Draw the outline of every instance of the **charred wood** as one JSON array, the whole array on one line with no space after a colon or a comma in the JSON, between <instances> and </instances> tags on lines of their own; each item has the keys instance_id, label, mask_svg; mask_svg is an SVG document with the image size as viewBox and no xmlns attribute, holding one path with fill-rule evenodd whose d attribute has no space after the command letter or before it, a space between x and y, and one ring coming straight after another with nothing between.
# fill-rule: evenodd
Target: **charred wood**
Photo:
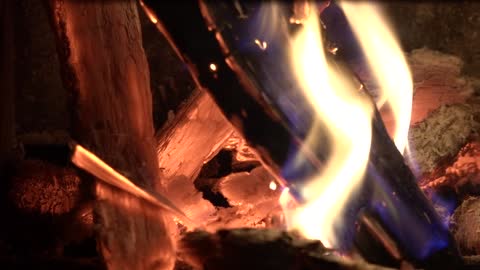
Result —
<instances>
[{"instance_id":1,"label":"charred wood","mask_svg":"<svg viewBox=\"0 0 480 270\"><path fill-rule=\"evenodd\" d=\"M205 1L189 5L162 4L144 0L145 4L154 11L158 19L157 25L189 68L194 79L198 86L207 89L228 119L244 137L260 157L263 163L284 184L289 186L297 199L304 200L300 192L295 189L323 169L330 153L330 138L323 123L316 123L312 117L312 109L307 100L299 96L295 83L290 80L291 70L281 68L290 60L280 58L287 53L281 49L265 52L259 50L252 43L251 54L239 49L250 40L253 29L249 27L257 16L250 16L245 20L239 19L238 10L228 5L218 5ZM342 220L345 230L337 233L337 237L344 238L355 234L355 224L360 209L364 207L380 212L378 216L394 236L406 258L426 262L447 256L418 257L421 252L412 242L418 240L396 217L405 215L411 217L417 225L416 232L424 236L421 241L435 241L440 238L446 244L442 250L435 250L435 253L452 256L457 263L457 255L452 237L444 227L434 209L417 185L415 177L405 163L402 155L396 148L388 134L378 111L374 108L375 113L372 122L372 141L367 171L360 191L349 202ZM328 64L346 72L345 78L350 79L352 84L360 87L360 83L335 56L327 54ZM288 37L288 30L279 23L276 29L275 45L282 44ZM270 86L267 74L270 70L282 75ZM315 128L316 143L307 145L306 135ZM190 17L192 22L188 24L182 23L174 14L178 12ZM372 249L362 249L362 255L374 254ZM285 99L296 106L294 110L282 102ZM349 243L339 249L350 250ZM296 121L292 121L289 112L293 114ZM292 156L301 163L294 164ZM379 210L383 203L387 209ZM386 201L396 201L389 206ZM358 99L368 97L359 94ZM375 260L374 255L366 260ZM202 46L198 45L198 40L202 40ZM252 14L259 14L252 8ZM403 213L397 211L401 206ZM268 56L278 55L275 59ZM273 16L279 13L267 14Z\"/></svg>"},{"instance_id":2,"label":"charred wood","mask_svg":"<svg viewBox=\"0 0 480 270\"><path fill-rule=\"evenodd\" d=\"M230 137L234 130L230 123L227 121L215 103L205 91L201 90L196 90L181 108L174 118L170 121L158 132L157 139L158 143L157 150L158 161L163 177L162 184L167 185L176 176L181 175L193 181L201 170L203 164L212 158L223 146L225 141Z\"/></svg>"},{"instance_id":3,"label":"charred wood","mask_svg":"<svg viewBox=\"0 0 480 270\"><path fill-rule=\"evenodd\" d=\"M199 174L204 164L215 156L233 132L233 127L224 117L220 110L211 98L205 91L196 89L175 115L157 134L157 156L161 179L157 184L166 190L166 194L186 215L200 223L215 211L214 207L207 201L202 199L202 194L194 187L194 180Z\"/></svg>"},{"instance_id":4,"label":"charred wood","mask_svg":"<svg viewBox=\"0 0 480 270\"><path fill-rule=\"evenodd\" d=\"M264 230L256 229L236 229L234 230L221 230L213 234L200 231L188 233L182 238L179 244L179 256L196 269L210 269L214 270L233 269L273 269L277 270L310 269L345 269L382 270L391 269L348 259L333 255L323 247L319 241L305 240L293 233L269 229Z\"/></svg>"},{"instance_id":5,"label":"charred wood","mask_svg":"<svg viewBox=\"0 0 480 270\"><path fill-rule=\"evenodd\" d=\"M12 247L13 251L23 254L34 254L44 253L60 256L64 254L64 247L71 247L83 242L88 239L93 237L93 220L91 214L92 208L85 182L82 182L76 169L68 166L61 166L42 160L26 160L17 162L13 169L6 185L8 191L5 211L10 218L9 222L5 226L9 233L6 238Z\"/></svg>"}]
</instances>

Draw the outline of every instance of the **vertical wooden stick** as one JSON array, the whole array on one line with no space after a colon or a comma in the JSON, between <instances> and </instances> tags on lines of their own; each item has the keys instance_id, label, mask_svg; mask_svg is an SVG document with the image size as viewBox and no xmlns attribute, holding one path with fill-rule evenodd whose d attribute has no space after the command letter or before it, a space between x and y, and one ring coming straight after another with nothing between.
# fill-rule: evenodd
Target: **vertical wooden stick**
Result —
<instances>
[{"instance_id":1,"label":"vertical wooden stick","mask_svg":"<svg viewBox=\"0 0 480 270\"><path fill-rule=\"evenodd\" d=\"M142 45L140 25L135 1L102 1L50 0L49 5L52 14L57 37L57 47L62 65L63 78L65 87L75 95L73 113L74 123L72 137L80 143L90 149L114 168L135 181L135 184L147 189L153 189L158 178L158 169L156 157L148 63ZM172 269L175 259L173 246L168 228L172 220L165 212L121 191L97 182L96 189L97 200L96 215L98 226L98 246L109 269Z\"/></svg>"}]
</instances>

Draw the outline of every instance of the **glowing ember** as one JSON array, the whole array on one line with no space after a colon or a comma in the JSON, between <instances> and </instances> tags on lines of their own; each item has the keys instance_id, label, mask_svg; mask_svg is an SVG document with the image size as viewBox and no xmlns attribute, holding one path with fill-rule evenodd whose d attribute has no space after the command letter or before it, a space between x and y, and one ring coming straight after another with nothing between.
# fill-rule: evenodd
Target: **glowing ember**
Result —
<instances>
[{"instance_id":1,"label":"glowing ember","mask_svg":"<svg viewBox=\"0 0 480 270\"><path fill-rule=\"evenodd\" d=\"M217 70L217 66L213 63L212 62L209 66L210 70L212 71L216 71Z\"/></svg>"},{"instance_id":2,"label":"glowing ember","mask_svg":"<svg viewBox=\"0 0 480 270\"><path fill-rule=\"evenodd\" d=\"M272 190L276 190L277 188L277 184L273 181L271 181L269 185L269 188Z\"/></svg>"},{"instance_id":3,"label":"glowing ember","mask_svg":"<svg viewBox=\"0 0 480 270\"><path fill-rule=\"evenodd\" d=\"M141 2L140 0L140 4L145 11L148 17L153 24L155 24L159 21L158 20L152 11L146 6L145 5L142 0Z\"/></svg>"},{"instance_id":4,"label":"glowing ember","mask_svg":"<svg viewBox=\"0 0 480 270\"><path fill-rule=\"evenodd\" d=\"M381 89L382 96L379 101L379 108L386 102L391 108L395 122L395 129L393 137L398 150L403 153L408 142L408 132L410 124L412 105L413 85L410 72L405 58L400 47L388 25L378 9L374 4L365 2L345 1L341 1L340 4L353 31L360 42L362 48L368 61L373 74Z\"/></svg>"},{"instance_id":5,"label":"glowing ember","mask_svg":"<svg viewBox=\"0 0 480 270\"><path fill-rule=\"evenodd\" d=\"M254 43L255 41L255 43L260 49L265 50L266 50L267 46L267 42L258 40L259 39L255 39Z\"/></svg>"},{"instance_id":6,"label":"glowing ember","mask_svg":"<svg viewBox=\"0 0 480 270\"><path fill-rule=\"evenodd\" d=\"M326 124L332 144L332 152L325 165L325 169L300 190L307 202L304 206L297 208L292 219L292 226L300 231L307 237L321 240L323 244L329 247L335 247L337 241L334 231L342 223L337 217L342 211L350 195L360 183L364 174L370 151L372 106L369 100L359 94L358 89L349 81L341 79L346 77L338 71L328 66L324 53L319 26L318 15L313 8L306 19L300 32L293 41L292 54L293 68L307 98L313 105L318 121ZM308 144L316 141L318 134L310 133L307 139Z\"/></svg>"}]
</instances>

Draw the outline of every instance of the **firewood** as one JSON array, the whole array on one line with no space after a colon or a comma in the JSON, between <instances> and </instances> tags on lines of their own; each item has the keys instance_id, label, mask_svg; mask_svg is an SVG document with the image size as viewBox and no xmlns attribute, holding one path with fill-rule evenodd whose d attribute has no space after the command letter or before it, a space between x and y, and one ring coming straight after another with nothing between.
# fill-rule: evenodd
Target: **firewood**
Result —
<instances>
[{"instance_id":1,"label":"firewood","mask_svg":"<svg viewBox=\"0 0 480 270\"><path fill-rule=\"evenodd\" d=\"M49 8L57 40L57 50L59 55L64 86L74 95L73 122L72 138L98 155L110 165L134 181L136 185L149 189L159 188L154 184L159 180L155 146L148 64L142 46L139 20L135 1L76 1L50 0ZM169 228L173 220L163 210L152 206L137 198L104 184L98 182L95 186L96 203L95 208L97 244L108 269L172 269L174 261L174 251Z\"/></svg>"},{"instance_id":2,"label":"firewood","mask_svg":"<svg viewBox=\"0 0 480 270\"><path fill-rule=\"evenodd\" d=\"M214 214L215 219L207 225L209 230L214 230L230 228L251 227L284 228L282 209L279 204L279 199L281 192L280 187L273 190L269 187L271 182L275 181L275 177L270 174L262 165L249 172L242 172L232 173L224 177L215 180L210 188L212 192L221 194L228 203L228 208L222 208Z\"/></svg>"},{"instance_id":3,"label":"firewood","mask_svg":"<svg viewBox=\"0 0 480 270\"><path fill-rule=\"evenodd\" d=\"M455 211L453 215L451 223L452 231L457 241L459 249L462 255L467 256L476 255L480 254L480 239L479 235L480 225L480 199L477 197L472 197L465 200Z\"/></svg>"},{"instance_id":4,"label":"firewood","mask_svg":"<svg viewBox=\"0 0 480 270\"><path fill-rule=\"evenodd\" d=\"M244 33L254 35L249 28L250 24L239 19L238 10L228 5L215 5L207 1L180 6L172 4L143 0L149 12L155 14L157 27L167 38L180 57L185 62L198 86L207 89L228 119L250 144L270 171L286 184L291 186L294 194L303 199L296 188L322 170L330 151L329 139L325 127L312 121L313 109L307 100L298 95L296 82L289 79L292 71L279 69L290 61L285 50L278 46L266 53L257 49L253 43L251 50L255 47L256 53L240 53L240 43L249 39ZM419 259L420 245L412 245L411 241L421 240L399 221L395 221L400 205L417 225L415 233L424 235L424 239L442 239L446 244L444 249L435 251L449 256L433 256L420 259L425 262L441 258L437 263L443 264L447 257L453 257L452 263L457 256L452 238L429 202L417 185L415 177L404 161L387 132L379 113L376 110L373 120L371 147L367 171L361 189L345 208L343 223L345 230L337 233L337 237L342 238L354 234L354 224L361 207L375 208L375 205L386 205L387 209L379 210L385 217L388 231L395 231L397 241L406 258ZM269 43L281 44L288 35L287 27L278 23L276 36ZM279 91L272 94L271 85L265 83L270 78L264 74L278 71L278 79L273 86ZM307 145L306 135L311 132L316 135L317 145ZM341 69L341 65L333 55L327 54L327 60L331 65ZM171 15L179 12L190 18L191 23L185 24L176 16ZM295 108L288 112L280 101L285 99L291 104L295 104ZM357 78L351 74L344 77L360 88ZM370 249L364 249L362 255L375 253ZM348 243L340 243L345 245L339 249L349 250ZM293 110L294 121L286 116ZM292 156L301 161L293 165ZM359 98L367 98L365 93L358 93ZM267 57L279 55L273 60ZM396 201L390 205L385 201Z\"/></svg>"},{"instance_id":5,"label":"firewood","mask_svg":"<svg viewBox=\"0 0 480 270\"><path fill-rule=\"evenodd\" d=\"M237 229L233 230L220 230L214 234L198 231L187 233L181 240L179 244L179 256L196 269L208 269L217 270L229 269L233 270L240 269L273 269L277 270L312 269L343 269L384 270L391 269L345 258L332 254L324 248L319 241L307 240L301 238L294 233L269 229Z\"/></svg>"},{"instance_id":6,"label":"firewood","mask_svg":"<svg viewBox=\"0 0 480 270\"><path fill-rule=\"evenodd\" d=\"M166 124L158 133L156 137L158 142L157 151L158 165L160 169L161 180L157 184L164 187L169 198L192 219L198 221L199 224L215 212L215 208L207 201L202 198L202 194L196 189L193 183L205 163L215 156L233 132L233 127L224 117L220 110L211 98L205 91L197 89L180 109L173 119Z\"/></svg>"},{"instance_id":7,"label":"firewood","mask_svg":"<svg viewBox=\"0 0 480 270\"><path fill-rule=\"evenodd\" d=\"M278 189L273 190L269 188L270 182L275 181L275 177L270 174L264 167L258 167L249 172L240 172L231 174L219 180L217 184L217 188L229 201L231 205L259 204L265 201L273 200L276 201L280 195L281 191Z\"/></svg>"},{"instance_id":8,"label":"firewood","mask_svg":"<svg viewBox=\"0 0 480 270\"><path fill-rule=\"evenodd\" d=\"M234 130L229 122L225 118L218 107L206 91L197 89L180 109L173 119L166 124L156 135L158 143L157 150L158 163L163 176L162 184L166 186L176 176L182 175L193 181L200 171L202 165L209 160L221 149L225 142L232 134Z\"/></svg>"},{"instance_id":9,"label":"firewood","mask_svg":"<svg viewBox=\"0 0 480 270\"><path fill-rule=\"evenodd\" d=\"M67 213L77 206L82 197L80 187L81 180L74 168L62 167L44 161L36 160L28 160L17 164L16 168L11 180L11 187L9 190L9 197L11 201L17 209L22 211L47 215L59 215Z\"/></svg>"},{"instance_id":10,"label":"firewood","mask_svg":"<svg viewBox=\"0 0 480 270\"><path fill-rule=\"evenodd\" d=\"M4 184L8 191L7 196L7 206L6 211L10 219L5 226L8 233L7 238L15 250L24 250L35 253L53 252L60 256L63 252L65 246L80 243L93 236L93 221L91 217L92 207L88 193L85 187L89 184L81 180L77 170L70 166L62 166L42 160L26 160L17 162L11 171L11 175Z\"/></svg>"},{"instance_id":11,"label":"firewood","mask_svg":"<svg viewBox=\"0 0 480 270\"><path fill-rule=\"evenodd\" d=\"M235 131L228 139L224 147L224 149L233 151L232 171L242 171L246 168L252 167L256 167L261 165L260 159L256 153L254 149L251 148L245 140L242 135Z\"/></svg>"}]
</instances>

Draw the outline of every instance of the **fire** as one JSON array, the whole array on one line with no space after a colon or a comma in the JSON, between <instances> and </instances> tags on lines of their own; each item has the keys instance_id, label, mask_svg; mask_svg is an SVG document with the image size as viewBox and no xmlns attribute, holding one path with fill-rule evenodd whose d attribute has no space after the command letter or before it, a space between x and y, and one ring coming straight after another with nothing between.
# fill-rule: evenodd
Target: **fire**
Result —
<instances>
[{"instance_id":1,"label":"fire","mask_svg":"<svg viewBox=\"0 0 480 270\"><path fill-rule=\"evenodd\" d=\"M370 152L372 111L373 103L358 94L358 90L339 70L329 66L323 47L318 17L314 9L309 9L307 18L303 22L303 27L292 42L292 56L295 73L307 98L312 104L319 121L326 124L332 143L332 151L322 172L311 179L300 191L307 203L292 210L291 203L292 199L286 188L282 193L280 203L284 210L288 226L297 229L307 237L320 240L325 246L335 248L339 243L334 231L341 226L341 221L338 217L342 213L350 195L354 192L361 182L365 172ZM392 33L376 8L371 4L363 2L341 2L340 5L359 40L373 74L382 90L383 102L390 106L396 125L393 137L398 150L403 152L407 145L412 103L412 81L408 66L401 50ZM307 139L307 143L315 142L318 134L311 133Z\"/></svg>"},{"instance_id":2,"label":"fire","mask_svg":"<svg viewBox=\"0 0 480 270\"><path fill-rule=\"evenodd\" d=\"M384 102L390 106L392 111L395 122L395 129L393 137L398 150L403 154L408 142L408 134L411 117L413 86L411 75L408 65L400 47L393 34L378 8L374 4L361 1L341 1L340 6L343 10L350 24L352 29L359 41L373 74L381 89L382 95L379 106L382 106Z\"/></svg>"},{"instance_id":3,"label":"fire","mask_svg":"<svg viewBox=\"0 0 480 270\"><path fill-rule=\"evenodd\" d=\"M369 156L371 136L372 103L360 94L355 85L350 81L341 78L347 78L337 70L328 66L326 57L324 53L319 26L318 15L312 8L303 24L303 28L293 41L292 52L293 67L296 75L308 100L313 104L318 120L326 124L332 143L332 152L325 165L325 169L300 190L307 203L296 210L291 225L307 237L321 240L324 245L334 247L337 240L334 233L336 226L340 226L340 220L335 218L341 212L351 193L360 183L363 177ZM307 139L307 143L316 140L317 134L311 133Z\"/></svg>"},{"instance_id":4,"label":"fire","mask_svg":"<svg viewBox=\"0 0 480 270\"><path fill-rule=\"evenodd\" d=\"M273 181L272 180L269 184L269 189L275 191L277 188L277 184Z\"/></svg>"},{"instance_id":5,"label":"fire","mask_svg":"<svg viewBox=\"0 0 480 270\"><path fill-rule=\"evenodd\" d=\"M210 70L213 71L217 71L217 66L213 63L212 62L209 66Z\"/></svg>"},{"instance_id":6,"label":"fire","mask_svg":"<svg viewBox=\"0 0 480 270\"><path fill-rule=\"evenodd\" d=\"M145 11L148 17L154 25L155 24L158 22L158 18L155 16L154 12L153 12L145 5L143 1L140 1L140 4L141 6Z\"/></svg>"},{"instance_id":7,"label":"fire","mask_svg":"<svg viewBox=\"0 0 480 270\"><path fill-rule=\"evenodd\" d=\"M167 198L160 194L152 192L149 192L141 188L115 170L94 154L81 146L76 144L72 144L74 150L71 159L72 163L90 173L107 184L115 187L133 196L141 199L152 204L153 205L169 211L177 217L182 220L184 224L190 225L195 224L188 217ZM103 187L97 186L96 191L106 195L107 190ZM123 203L130 201L125 196Z\"/></svg>"}]
</instances>

